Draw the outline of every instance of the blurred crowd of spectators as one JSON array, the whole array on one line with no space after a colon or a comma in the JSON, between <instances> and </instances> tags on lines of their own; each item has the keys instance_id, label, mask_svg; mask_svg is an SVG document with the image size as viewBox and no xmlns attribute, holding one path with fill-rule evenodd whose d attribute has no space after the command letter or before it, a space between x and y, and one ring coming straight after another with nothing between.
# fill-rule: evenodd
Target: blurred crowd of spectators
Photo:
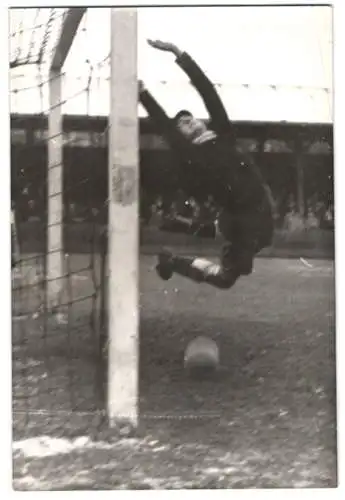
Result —
<instances>
[{"instance_id":1,"label":"blurred crowd of spectators","mask_svg":"<svg viewBox=\"0 0 345 500\"><path fill-rule=\"evenodd\" d=\"M334 207L333 203L327 203L315 196L306 201L305 213L302 215L298 209L296 200L292 197L289 201L285 210L279 210L279 203L277 204L279 213L279 221L277 225L279 228L289 232L293 232L301 230L324 229L334 229ZM143 209L141 220L143 225L159 225L160 220L165 217L180 215L192 218L200 218L208 220L217 219L218 210L211 197L205 202L200 204L193 198L185 199L181 193L174 202L168 202L159 196L150 206Z\"/></svg>"},{"instance_id":2,"label":"blurred crowd of spectators","mask_svg":"<svg viewBox=\"0 0 345 500\"><path fill-rule=\"evenodd\" d=\"M140 218L142 226L158 226L163 217L172 217L176 215L196 219L201 219L209 221L216 220L218 209L210 196L204 203L197 202L194 198L186 198L180 191L173 199L161 196L149 197L144 195L140 197ZM302 216L295 199L292 195L287 202L280 204L278 199L277 206L279 216L278 227L283 230L290 231L321 229L334 229L334 206L332 202L327 202L315 194L305 202L304 212ZM97 221L103 224L106 220L107 209L105 204L96 205L95 203L83 204L79 203L67 203L65 209L65 219L69 222L86 222ZM43 207L43 200L31 197L29 190L25 187L20 202L20 206L17 205L17 216L19 221L27 221L44 220L47 211Z\"/></svg>"},{"instance_id":3,"label":"blurred crowd of spectators","mask_svg":"<svg viewBox=\"0 0 345 500\"><path fill-rule=\"evenodd\" d=\"M307 200L303 215L302 216L297 206L296 200L292 198L289 203L288 208L283 218L282 229L288 232L295 232L301 230L326 229L330 230L334 229L334 206L332 202L326 202L320 199L316 195Z\"/></svg>"}]
</instances>

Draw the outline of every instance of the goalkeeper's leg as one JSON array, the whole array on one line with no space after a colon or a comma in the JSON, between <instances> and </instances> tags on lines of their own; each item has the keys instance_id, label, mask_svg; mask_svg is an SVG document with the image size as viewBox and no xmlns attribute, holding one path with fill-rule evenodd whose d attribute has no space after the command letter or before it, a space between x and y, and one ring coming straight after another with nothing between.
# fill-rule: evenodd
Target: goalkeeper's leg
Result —
<instances>
[{"instance_id":1,"label":"goalkeeper's leg","mask_svg":"<svg viewBox=\"0 0 345 500\"><path fill-rule=\"evenodd\" d=\"M160 277L165 280L170 279L174 273L185 277L197 283L207 283L220 289L228 289L232 287L241 275L247 275L252 272L253 262L253 254L250 252L243 251L240 260L235 258L234 251L232 244L228 242L223 245L220 262L219 264L203 258L193 258L181 256L175 256L170 252L166 250L160 253L158 259L158 264L156 269Z\"/></svg>"},{"instance_id":2,"label":"goalkeeper's leg","mask_svg":"<svg viewBox=\"0 0 345 500\"><path fill-rule=\"evenodd\" d=\"M224 211L221 215L218 221L218 226L224 237L225 241L221 252L220 263L218 264L203 258L191 258L179 256L174 256L170 251L162 251L159 256L158 263L156 269L160 277L165 280L170 279L174 273L184 276L195 282L202 283L207 283L221 289L228 289L232 287L241 275L248 275L252 273L254 256L257 250L257 244L252 231L252 224L244 223L243 219L235 218L230 214Z\"/></svg>"}]
</instances>

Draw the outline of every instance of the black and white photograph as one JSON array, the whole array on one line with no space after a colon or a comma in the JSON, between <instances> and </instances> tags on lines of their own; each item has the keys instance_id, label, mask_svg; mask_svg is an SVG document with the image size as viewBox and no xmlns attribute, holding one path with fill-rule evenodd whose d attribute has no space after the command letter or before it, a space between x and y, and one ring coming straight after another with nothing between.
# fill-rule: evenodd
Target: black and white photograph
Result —
<instances>
[{"instance_id":1,"label":"black and white photograph","mask_svg":"<svg viewBox=\"0 0 345 500\"><path fill-rule=\"evenodd\" d=\"M323 489L338 488L335 252L333 24L333 5L253 5L201 6L129 5L18 7L8 9L9 101L12 334L12 488L17 491Z\"/></svg>"}]
</instances>

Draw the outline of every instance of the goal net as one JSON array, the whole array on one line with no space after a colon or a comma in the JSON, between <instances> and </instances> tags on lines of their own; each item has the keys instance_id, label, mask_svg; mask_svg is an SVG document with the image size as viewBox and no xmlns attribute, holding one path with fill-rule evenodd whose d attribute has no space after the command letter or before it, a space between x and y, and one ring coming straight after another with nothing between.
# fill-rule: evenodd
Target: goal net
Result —
<instances>
[{"instance_id":1,"label":"goal net","mask_svg":"<svg viewBox=\"0 0 345 500\"><path fill-rule=\"evenodd\" d=\"M136 11L124 9L40 8L36 9L11 9L10 15L11 168L12 219L13 389L14 434L58 432L80 433L83 428L98 428L106 416L113 423L123 420L135 425L137 417L136 398L137 382L136 317L127 313L136 305L137 227L137 144ZM132 173L132 199L127 205L120 196L123 165ZM132 125L123 132L120 121L125 115ZM128 99L121 105L121 93L126 89ZM124 58L116 57L120 46Z\"/></svg>"}]
</instances>

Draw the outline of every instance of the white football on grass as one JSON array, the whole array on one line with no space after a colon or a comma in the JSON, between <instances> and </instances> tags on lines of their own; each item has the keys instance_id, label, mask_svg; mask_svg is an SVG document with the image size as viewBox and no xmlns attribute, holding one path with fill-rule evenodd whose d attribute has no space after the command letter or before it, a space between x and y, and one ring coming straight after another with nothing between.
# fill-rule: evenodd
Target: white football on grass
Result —
<instances>
[{"instance_id":1,"label":"white football on grass","mask_svg":"<svg viewBox=\"0 0 345 500\"><path fill-rule=\"evenodd\" d=\"M210 338L202 336L199 336L191 341L187 346L184 355L184 365L187 370L197 372L215 372L219 367L220 358L219 353L219 349L215 341Z\"/></svg>"}]
</instances>

